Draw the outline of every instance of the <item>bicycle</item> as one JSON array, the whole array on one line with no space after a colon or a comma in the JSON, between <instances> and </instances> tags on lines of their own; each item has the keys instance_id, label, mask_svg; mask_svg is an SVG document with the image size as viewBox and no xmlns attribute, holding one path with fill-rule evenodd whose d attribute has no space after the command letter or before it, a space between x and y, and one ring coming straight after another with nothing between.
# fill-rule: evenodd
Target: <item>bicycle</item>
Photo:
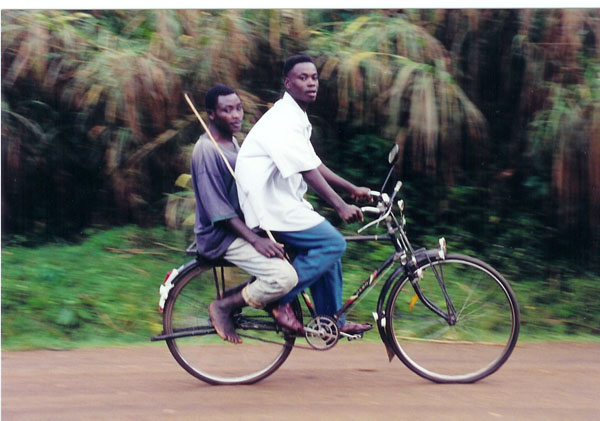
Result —
<instances>
[{"instance_id":1,"label":"bicycle","mask_svg":"<svg viewBox=\"0 0 600 421\"><path fill-rule=\"evenodd\" d=\"M396 355L411 371L436 383L471 383L493 374L507 361L517 342L520 324L520 311L513 291L502 275L486 263L466 255L448 254L445 239L440 238L438 248L414 250L405 232L404 201L393 202L403 183L397 182L390 196L384 192L398 154L396 145L387 157L391 167L380 191L371 193L377 200L376 206L362 207L362 213L376 215L375 219L358 230L357 234L374 225L386 224L386 235L346 235L346 241L389 241L395 247L393 251L332 317L317 315L306 291L300 295L308 312L309 320L305 324L303 311L298 297L291 303L297 318L305 327L304 338L311 349L323 351L330 349L342 338L353 340L361 338L363 334L351 335L339 331L336 320L359 302L360 297L390 271L381 289L373 315L379 335L385 345L390 362ZM233 265L225 261L207 261L197 257L169 272L160 288L159 308L163 306L163 333L150 339L154 341L165 340L173 357L188 373L210 384L249 384L257 382L274 373L286 360L301 334L293 334L281 328L267 311L246 307L233 314L236 330L243 338L243 344L232 345L221 340L212 326L208 313L208 304L214 299L223 297L244 287L244 283L228 289L224 269ZM186 252L192 256L195 252L191 245Z\"/></svg>"}]
</instances>

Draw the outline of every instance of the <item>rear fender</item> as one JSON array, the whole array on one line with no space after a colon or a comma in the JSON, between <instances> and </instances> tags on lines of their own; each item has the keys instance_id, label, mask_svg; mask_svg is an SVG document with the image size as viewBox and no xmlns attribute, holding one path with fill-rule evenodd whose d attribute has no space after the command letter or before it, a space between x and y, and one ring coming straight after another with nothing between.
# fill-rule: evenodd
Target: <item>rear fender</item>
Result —
<instances>
[{"instance_id":1,"label":"rear fender","mask_svg":"<svg viewBox=\"0 0 600 421\"><path fill-rule=\"evenodd\" d=\"M170 292L173 287L191 270L200 265L204 264L208 266L211 264L205 262L200 259L194 259L185 263L178 268L174 268L168 272L163 282L159 288L159 296L158 311L162 313Z\"/></svg>"}]
</instances>

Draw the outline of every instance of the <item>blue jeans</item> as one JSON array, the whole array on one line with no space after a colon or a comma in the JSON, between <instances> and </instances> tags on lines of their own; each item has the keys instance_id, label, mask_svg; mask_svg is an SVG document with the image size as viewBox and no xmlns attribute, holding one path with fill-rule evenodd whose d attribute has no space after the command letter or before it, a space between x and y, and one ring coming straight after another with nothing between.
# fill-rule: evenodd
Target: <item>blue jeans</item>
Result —
<instances>
[{"instance_id":1,"label":"blue jeans","mask_svg":"<svg viewBox=\"0 0 600 421\"><path fill-rule=\"evenodd\" d=\"M341 260L346 248L346 243L342 235L326 220L318 225L307 230L292 232L277 232L276 236L297 255L292 264L298 275L298 284L289 292L280 299L280 303L289 303L300 293L308 287L311 292L317 314L332 316L342 306L342 265ZM345 318L343 314L338 321L341 326L345 323Z\"/></svg>"}]
</instances>

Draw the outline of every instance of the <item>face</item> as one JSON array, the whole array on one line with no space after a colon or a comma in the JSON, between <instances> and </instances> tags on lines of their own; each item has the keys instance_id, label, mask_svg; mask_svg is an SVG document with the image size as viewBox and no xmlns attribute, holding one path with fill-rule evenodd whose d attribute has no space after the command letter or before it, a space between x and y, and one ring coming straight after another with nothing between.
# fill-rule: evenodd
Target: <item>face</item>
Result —
<instances>
[{"instance_id":1,"label":"face","mask_svg":"<svg viewBox=\"0 0 600 421\"><path fill-rule=\"evenodd\" d=\"M232 134L241 130L244 112L240 99L237 94L233 93L234 94L218 96L217 100L216 109L208 112L208 117L218 129L226 133L230 133Z\"/></svg>"},{"instance_id":2,"label":"face","mask_svg":"<svg viewBox=\"0 0 600 421\"><path fill-rule=\"evenodd\" d=\"M319 84L318 78L318 74L315 64L308 62L303 62L295 65L288 74L285 80L285 86L288 93L298 102L300 106L306 107L307 104L315 101L317 97L317 93Z\"/></svg>"}]
</instances>

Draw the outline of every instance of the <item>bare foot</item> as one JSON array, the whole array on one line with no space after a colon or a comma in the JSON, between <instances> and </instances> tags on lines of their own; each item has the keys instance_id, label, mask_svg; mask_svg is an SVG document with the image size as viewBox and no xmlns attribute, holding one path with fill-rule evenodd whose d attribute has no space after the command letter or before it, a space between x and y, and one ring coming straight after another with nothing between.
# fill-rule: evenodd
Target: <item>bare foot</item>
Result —
<instances>
[{"instance_id":1,"label":"bare foot","mask_svg":"<svg viewBox=\"0 0 600 421\"><path fill-rule=\"evenodd\" d=\"M217 333L222 339L235 344L239 344L242 343L242 338L236 333L230 314L229 308L222 308L222 300L217 300L212 302L208 307L210 318Z\"/></svg>"}]
</instances>

